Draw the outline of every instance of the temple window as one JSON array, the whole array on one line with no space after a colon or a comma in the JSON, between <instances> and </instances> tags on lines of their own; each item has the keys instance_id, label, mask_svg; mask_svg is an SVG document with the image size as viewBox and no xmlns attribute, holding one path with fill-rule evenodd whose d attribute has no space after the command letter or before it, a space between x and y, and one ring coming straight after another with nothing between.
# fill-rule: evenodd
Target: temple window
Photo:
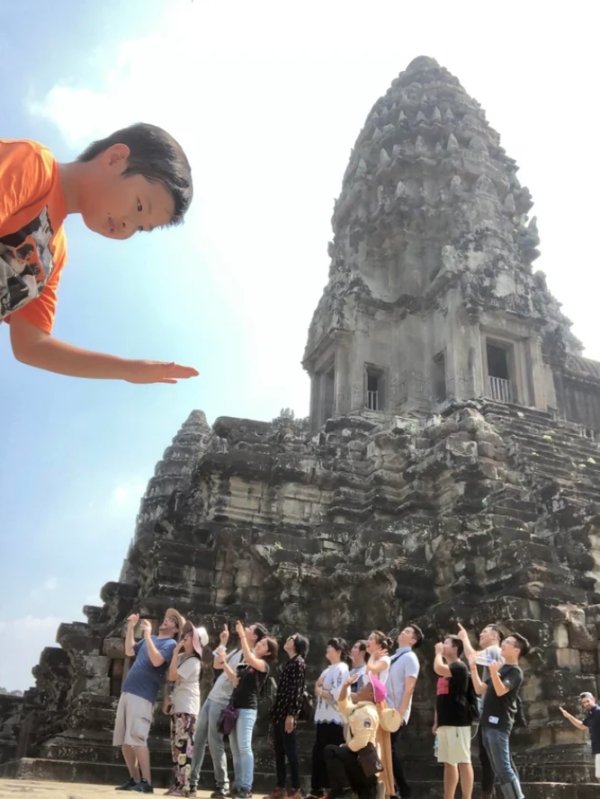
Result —
<instances>
[{"instance_id":1,"label":"temple window","mask_svg":"<svg viewBox=\"0 0 600 799\"><path fill-rule=\"evenodd\" d=\"M516 396L514 374L514 349L512 344L487 340L486 344L487 366L487 385L489 396L493 399L501 402L510 403L517 401Z\"/></svg>"},{"instance_id":2,"label":"temple window","mask_svg":"<svg viewBox=\"0 0 600 799\"><path fill-rule=\"evenodd\" d=\"M368 366L366 369L366 378L365 382L366 386L365 406L370 410L375 411L383 410L383 372L379 369Z\"/></svg>"}]
</instances>

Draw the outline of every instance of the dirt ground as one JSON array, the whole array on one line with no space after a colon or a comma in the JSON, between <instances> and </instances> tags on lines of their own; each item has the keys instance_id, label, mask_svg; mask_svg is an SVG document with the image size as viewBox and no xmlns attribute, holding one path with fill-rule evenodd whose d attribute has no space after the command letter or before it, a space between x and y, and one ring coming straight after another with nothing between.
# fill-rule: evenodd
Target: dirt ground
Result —
<instances>
[{"instance_id":1,"label":"dirt ground","mask_svg":"<svg viewBox=\"0 0 600 799\"><path fill-rule=\"evenodd\" d=\"M120 796L137 796L141 794L120 792L115 793L114 786L106 785L29 780L17 780L0 778L0 799L23 799L27 796L36 799L99 799L99 797L111 797L115 799ZM160 796L165 794L165 788L156 788L154 796ZM208 799L209 791L198 791L198 796L204 799Z\"/></svg>"}]
</instances>

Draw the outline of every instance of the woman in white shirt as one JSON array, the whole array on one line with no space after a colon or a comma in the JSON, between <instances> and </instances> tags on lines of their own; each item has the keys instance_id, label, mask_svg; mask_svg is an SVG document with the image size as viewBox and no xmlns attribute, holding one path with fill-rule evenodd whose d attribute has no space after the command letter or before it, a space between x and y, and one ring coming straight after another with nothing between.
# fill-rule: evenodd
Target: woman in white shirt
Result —
<instances>
[{"instance_id":1,"label":"woman in white shirt","mask_svg":"<svg viewBox=\"0 0 600 799\"><path fill-rule=\"evenodd\" d=\"M201 668L202 649L208 642L208 634L204 627L195 628L190 622L186 622L182 631L182 637L174 650L167 674L167 680L176 684L170 696L166 695L163 707L164 711L171 714L171 747L174 766L174 784L166 794L170 796L187 796L190 788L189 784L194 743L193 737L200 706L200 688L199 683Z\"/></svg>"},{"instance_id":2,"label":"woman in white shirt","mask_svg":"<svg viewBox=\"0 0 600 799\"><path fill-rule=\"evenodd\" d=\"M369 658L367 662L367 671L368 675L374 674L385 686L389 675L389 670L391 659L388 653L393 641L382 632L377 630L371 633L367 640L367 650L369 654Z\"/></svg>"},{"instance_id":3,"label":"woman in white shirt","mask_svg":"<svg viewBox=\"0 0 600 799\"><path fill-rule=\"evenodd\" d=\"M316 729L316 737L313 749L312 760L311 797L319 797L324 794L329 782L324 756L325 747L330 744L340 745L344 743L344 736L343 729L344 719L337 709L337 699L348 674L348 658L346 641L341 638L332 638L327 642L326 657L330 664L321 674L315 684L315 690L316 704L314 718Z\"/></svg>"}]
</instances>

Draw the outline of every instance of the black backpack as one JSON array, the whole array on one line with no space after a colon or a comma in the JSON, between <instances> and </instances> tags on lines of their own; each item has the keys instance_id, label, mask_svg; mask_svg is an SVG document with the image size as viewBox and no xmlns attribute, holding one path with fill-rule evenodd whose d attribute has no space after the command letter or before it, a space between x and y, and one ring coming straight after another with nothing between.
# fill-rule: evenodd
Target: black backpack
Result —
<instances>
[{"instance_id":1,"label":"black backpack","mask_svg":"<svg viewBox=\"0 0 600 799\"><path fill-rule=\"evenodd\" d=\"M475 723L479 721L480 715L480 702L479 697L475 691L471 677L469 674L468 681L467 690L465 695L465 699L467 708L467 718L470 723Z\"/></svg>"}]
</instances>

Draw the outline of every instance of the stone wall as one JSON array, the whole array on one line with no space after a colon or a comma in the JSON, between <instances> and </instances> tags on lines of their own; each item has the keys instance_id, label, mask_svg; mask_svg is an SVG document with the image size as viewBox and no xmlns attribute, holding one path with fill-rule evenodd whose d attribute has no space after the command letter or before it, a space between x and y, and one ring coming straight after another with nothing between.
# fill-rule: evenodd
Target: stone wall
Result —
<instances>
[{"instance_id":1,"label":"stone wall","mask_svg":"<svg viewBox=\"0 0 600 799\"><path fill-rule=\"evenodd\" d=\"M413 619L427 632L414 713L409 729L410 769L415 778L426 776L432 765L430 732L434 692L431 664L433 643L460 621L474 630L496 619L527 635L534 648L526 660L525 699L530 725L516 734L517 757L525 779L573 781L589 774L580 763L587 758L583 737L559 716L558 704L573 706L580 690L597 691L600 551L600 453L597 444L582 436L579 428L537 411L489 402L467 402L450 405L442 415L421 421L377 415L331 419L317 436L310 436L304 423L282 418L271 424L222 417L210 431L200 414L192 414L158 465L140 509L135 536L119 582L104 586L102 608L87 608L88 623L64 624L58 631L60 649L46 650L36 674L37 686L24 698L27 712L36 719L21 753L61 760L118 762L109 742L115 704L126 665L122 645L123 621L133 608L157 619L170 604L208 626L214 640L223 621L263 620L280 638L298 629L310 636L309 675L313 680L323 666L326 639L340 633L351 641L377 627L392 631ZM260 735L257 742L259 770L272 768L269 745ZM154 748L167 753L165 721L158 716ZM305 756L312 734L303 730ZM211 684L207 669L204 690Z\"/></svg>"}]
</instances>

